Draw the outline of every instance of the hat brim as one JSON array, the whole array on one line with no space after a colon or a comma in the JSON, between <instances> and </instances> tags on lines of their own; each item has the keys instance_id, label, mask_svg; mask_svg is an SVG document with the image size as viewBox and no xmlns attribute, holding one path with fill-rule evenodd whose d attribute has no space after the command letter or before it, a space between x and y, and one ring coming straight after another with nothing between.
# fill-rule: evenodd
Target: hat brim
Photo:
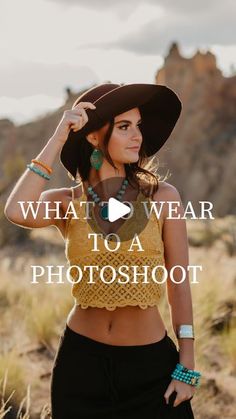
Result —
<instances>
[{"instance_id":1,"label":"hat brim","mask_svg":"<svg viewBox=\"0 0 236 419\"><path fill-rule=\"evenodd\" d=\"M88 117L88 122L80 131L76 132L71 130L65 143L62 148L60 155L60 159L62 164L72 175L75 179L77 169L78 143L79 139L100 128L113 118L118 115L136 107L139 108L142 120L141 129L144 145L144 150L147 157L154 155L163 145L169 137L180 115L182 107L181 102L176 94L167 86L151 84L130 84L117 87L105 94L97 100L93 102L96 106L95 110L86 109Z\"/></svg>"}]
</instances>

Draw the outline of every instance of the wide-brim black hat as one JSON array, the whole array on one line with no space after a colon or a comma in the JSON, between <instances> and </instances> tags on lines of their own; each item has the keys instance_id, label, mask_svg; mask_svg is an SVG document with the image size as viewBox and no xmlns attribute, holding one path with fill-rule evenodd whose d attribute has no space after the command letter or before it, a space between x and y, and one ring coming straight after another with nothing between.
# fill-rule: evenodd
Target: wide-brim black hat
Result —
<instances>
[{"instance_id":1,"label":"wide-brim black hat","mask_svg":"<svg viewBox=\"0 0 236 419\"><path fill-rule=\"evenodd\" d=\"M65 143L62 148L60 155L60 159L62 164L71 174L74 178L76 177L78 160L78 145L79 139L100 128L116 116L138 106L142 120L140 129L142 133L144 150L147 157L154 155L163 145L169 137L180 115L182 107L181 103L175 92L166 86L153 84L124 84L122 85L109 83L105 83L92 88L88 90L78 97L74 103L73 107L80 102L91 102L96 106L96 110L86 109L88 121L81 130L75 132L71 130Z\"/></svg>"}]
</instances>

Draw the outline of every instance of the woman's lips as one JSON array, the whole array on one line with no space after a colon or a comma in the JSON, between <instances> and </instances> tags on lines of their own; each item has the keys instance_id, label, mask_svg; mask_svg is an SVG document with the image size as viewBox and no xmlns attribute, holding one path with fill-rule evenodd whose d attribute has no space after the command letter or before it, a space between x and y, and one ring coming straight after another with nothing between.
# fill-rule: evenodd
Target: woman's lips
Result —
<instances>
[{"instance_id":1,"label":"woman's lips","mask_svg":"<svg viewBox=\"0 0 236 419\"><path fill-rule=\"evenodd\" d=\"M134 150L138 151L140 148L141 147L128 147L128 149L133 150Z\"/></svg>"}]
</instances>

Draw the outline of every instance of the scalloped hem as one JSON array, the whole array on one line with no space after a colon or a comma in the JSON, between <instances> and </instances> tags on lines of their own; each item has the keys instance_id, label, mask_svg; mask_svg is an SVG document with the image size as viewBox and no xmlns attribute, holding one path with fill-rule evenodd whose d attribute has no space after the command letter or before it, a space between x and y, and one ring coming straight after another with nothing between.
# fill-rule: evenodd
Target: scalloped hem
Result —
<instances>
[{"instance_id":1,"label":"scalloped hem","mask_svg":"<svg viewBox=\"0 0 236 419\"><path fill-rule=\"evenodd\" d=\"M88 304L79 303L75 304L79 306L83 309L92 308L105 308L110 311L114 311L117 308L121 308L129 306L137 306L144 310L150 307L158 307L158 303L143 304L139 303L133 303L126 304L128 303L122 304L117 304L112 306L99 304L95 305L96 304ZM75 297L75 301L77 302L76 299Z\"/></svg>"}]
</instances>

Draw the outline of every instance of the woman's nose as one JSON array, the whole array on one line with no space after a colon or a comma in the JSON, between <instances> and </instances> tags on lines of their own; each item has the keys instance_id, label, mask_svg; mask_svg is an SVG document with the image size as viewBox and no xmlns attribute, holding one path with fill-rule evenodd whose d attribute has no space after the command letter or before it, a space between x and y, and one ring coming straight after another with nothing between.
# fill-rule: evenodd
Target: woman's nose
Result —
<instances>
[{"instance_id":1,"label":"woman's nose","mask_svg":"<svg viewBox=\"0 0 236 419\"><path fill-rule=\"evenodd\" d=\"M142 141L142 134L139 128L137 127L136 129L134 126L132 133L132 139Z\"/></svg>"}]
</instances>

